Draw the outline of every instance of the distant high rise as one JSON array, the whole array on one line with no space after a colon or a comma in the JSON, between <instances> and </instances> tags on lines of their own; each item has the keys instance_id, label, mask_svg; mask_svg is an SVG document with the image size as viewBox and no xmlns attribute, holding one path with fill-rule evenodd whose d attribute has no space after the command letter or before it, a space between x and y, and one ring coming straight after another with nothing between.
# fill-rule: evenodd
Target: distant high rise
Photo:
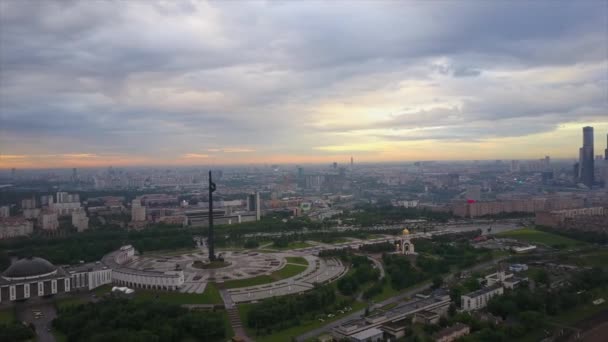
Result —
<instances>
[{"instance_id":1,"label":"distant high rise","mask_svg":"<svg viewBox=\"0 0 608 342\"><path fill-rule=\"evenodd\" d=\"M512 173L519 172L520 170L520 164L519 160L513 160L511 161L510 172Z\"/></svg>"},{"instance_id":2,"label":"distant high rise","mask_svg":"<svg viewBox=\"0 0 608 342\"><path fill-rule=\"evenodd\" d=\"M139 199L134 199L133 201L132 199L131 214L131 221L134 222L141 222L146 220L146 207L141 205L141 200Z\"/></svg>"},{"instance_id":3,"label":"distant high rise","mask_svg":"<svg viewBox=\"0 0 608 342\"><path fill-rule=\"evenodd\" d=\"M608 133L607 135L607 148L605 150L605 160L608 161Z\"/></svg>"},{"instance_id":4,"label":"distant high rise","mask_svg":"<svg viewBox=\"0 0 608 342\"><path fill-rule=\"evenodd\" d=\"M72 182L76 182L78 179L78 175L77 168L73 168L72 170L72 174L71 179L72 177Z\"/></svg>"},{"instance_id":5,"label":"distant high rise","mask_svg":"<svg viewBox=\"0 0 608 342\"><path fill-rule=\"evenodd\" d=\"M584 184L588 187L592 187L594 180L594 157L593 134L593 127L586 126L588 127L583 127L583 145L579 151L579 181Z\"/></svg>"},{"instance_id":6,"label":"distant high rise","mask_svg":"<svg viewBox=\"0 0 608 342\"><path fill-rule=\"evenodd\" d=\"M332 167L333 169L337 169L338 165L338 163L337 162L333 162Z\"/></svg>"},{"instance_id":7,"label":"distant high rise","mask_svg":"<svg viewBox=\"0 0 608 342\"><path fill-rule=\"evenodd\" d=\"M260 194L261 193L257 192L253 194L249 194L247 198L247 210L251 212L255 211L256 213L256 220L260 220L261 216Z\"/></svg>"},{"instance_id":8,"label":"distant high rise","mask_svg":"<svg viewBox=\"0 0 608 342\"><path fill-rule=\"evenodd\" d=\"M481 186L477 185L471 185L467 187L465 197L467 200L480 201L481 199Z\"/></svg>"},{"instance_id":9,"label":"distant high rise","mask_svg":"<svg viewBox=\"0 0 608 342\"><path fill-rule=\"evenodd\" d=\"M350 162L351 170L353 169L354 165L354 160L352 156L351 155Z\"/></svg>"},{"instance_id":10,"label":"distant high rise","mask_svg":"<svg viewBox=\"0 0 608 342\"><path fill-rule=\"evenodd\" d=\"M13 179L13 181L16 177L16 170L17 169L13 168L11 170L11 179Z\"/></svg>"}]
</instances>

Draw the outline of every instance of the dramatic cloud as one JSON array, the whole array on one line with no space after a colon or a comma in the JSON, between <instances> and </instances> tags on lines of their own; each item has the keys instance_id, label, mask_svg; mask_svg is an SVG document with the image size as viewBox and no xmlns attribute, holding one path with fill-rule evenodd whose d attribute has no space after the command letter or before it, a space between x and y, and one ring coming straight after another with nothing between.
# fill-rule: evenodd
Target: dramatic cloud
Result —
<instances>
[{"instance_id":1,"label":"dramatic cloud","mask_svg":"<svg viewBox=\"0 0 608 342\"><path fill-rule=\"evenodd\" d=\"M0 2L0 167L46 166L52 158L80 165L146 163L151 164L297 162L326 161L356 153L359 160L412 159L481 158L489 146L505 158L522 154L501 140L518 138L521 143L538 144L545 133L563 134L572 147L545 146L544 152L564 157L576 156L580 136L568 133L584 123L596 126L599 145L608 123L608 8L606 1L465 2L333 2L169 1L26 1L8 0ZM527 157L538 157L531 148Z\"/></svg>"}]
</instances>

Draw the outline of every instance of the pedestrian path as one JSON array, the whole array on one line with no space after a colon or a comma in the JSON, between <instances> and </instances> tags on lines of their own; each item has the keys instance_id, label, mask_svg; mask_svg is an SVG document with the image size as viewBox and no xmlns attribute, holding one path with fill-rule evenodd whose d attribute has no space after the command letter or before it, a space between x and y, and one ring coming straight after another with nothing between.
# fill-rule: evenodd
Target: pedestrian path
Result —
<instances>
[{"instance_id":1,"label":"pedestrian path","mask_svg":"<svg viewBox=\"0 0 608 342\"><path fill-rule=\"evenodd\" d=\"M248 337L241 321L237 306L233 303L230 293L226 289L220 288L219 291L228 315L229 321L236 336L240 337L248 342L254 341Z\"/></svg>"}]
</instances>

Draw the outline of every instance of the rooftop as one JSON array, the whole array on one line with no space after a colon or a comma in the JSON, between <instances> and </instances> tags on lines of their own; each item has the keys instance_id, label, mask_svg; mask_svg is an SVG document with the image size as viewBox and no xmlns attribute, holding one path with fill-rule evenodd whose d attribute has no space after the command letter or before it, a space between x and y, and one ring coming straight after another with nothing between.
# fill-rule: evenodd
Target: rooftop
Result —
<instances>
[{"instance_id":1,"label":"rooftop","mask_svg":"<svg viewBox=\"0 0 608 342\"><path fill-rule=\"evenodd\" d=\"M365 340L372 337L376 336L379 334L383 334L382 330L379 329L374 327L360 332L353 335L350 337L359 340Z\"/></svg>"},{"instance_id":2,"label":"rooftop","mask_svg":"<svg viewBox=\"0 0 608 342\"><path fill-rule=\"evenodd\" d=\"M35 277L33 276L44 275L56 271L56 267L48 261L44 259L36 257L21 259L17 261L8 267L2 274L5 277L12 278Z\"/></svg>"},{"instance_id":3,"label":"rooftop","mask_svg":"<svg viewBox=\"0 0 608 342\"><path fill-rule=\"evenodd\" d=\"M500 288L502 288L502 286L498 284L497 284L487 287L481 289L464 295L464 296L471 297L471 298L474 297L482 296L482 295L490 293Z\"/></svg>"},{"instance_id":4,"label":"rooftop","mask_svg":"<svg viewBox=\"0 0 608 342\"><path fill-rule=\"evenodd\" d=\"M438 332L437 333L435 337L438 338L449 336L456 332L460 331L464 329L469 329L469 326L459 322L452 326L443 329Z\"/></svg>"}]
</instances>

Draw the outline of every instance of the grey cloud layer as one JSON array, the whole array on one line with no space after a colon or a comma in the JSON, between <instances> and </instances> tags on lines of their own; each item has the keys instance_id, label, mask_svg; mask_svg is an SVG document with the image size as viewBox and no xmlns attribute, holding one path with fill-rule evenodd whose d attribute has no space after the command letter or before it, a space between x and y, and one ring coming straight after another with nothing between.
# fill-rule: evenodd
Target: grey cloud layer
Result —
<instances>
[{"instance_id":1,"label":"grey cloud layer","mask_svg":"<svg viewBox=\"0 0 608 342\"><path fill-rule=\"evenodd\" d=\"M601 118L606 112L607 10L605 1L573 2L411 2L212 2L184 1L164 3L137 1L23 1L0 1L0 145L3 153L34 153L45 146L35 141L53 141L50 146L66 153L89 149L83 152L117 151L154 155L163 147L168 155L228 146L250 146L256 150L287 153L311 151L315 146L341 143L341 137L333 133L361 130L357 125L318 126L315 108L322 103L346 101L379 89L395 90L401 82L412 80L437 84L445 98L458 98L463 105L457 109L437 99L437 109L393 114L393 119L374 122L368 129L405 129L445 126L416 136L369 133L392 141L425 138L471 140L496 136L518 136L554 129L559 122ZM547 67L573 67L579 65L598 65L595 74L577 78L578 85L571 90L562 81L544 82L525 88L525 80L502 84L492 71L519 71ZM495 119L515 123L515 118L524 118L525 127L511 124L495 125Z\"/></svg>"}]
</instances>

